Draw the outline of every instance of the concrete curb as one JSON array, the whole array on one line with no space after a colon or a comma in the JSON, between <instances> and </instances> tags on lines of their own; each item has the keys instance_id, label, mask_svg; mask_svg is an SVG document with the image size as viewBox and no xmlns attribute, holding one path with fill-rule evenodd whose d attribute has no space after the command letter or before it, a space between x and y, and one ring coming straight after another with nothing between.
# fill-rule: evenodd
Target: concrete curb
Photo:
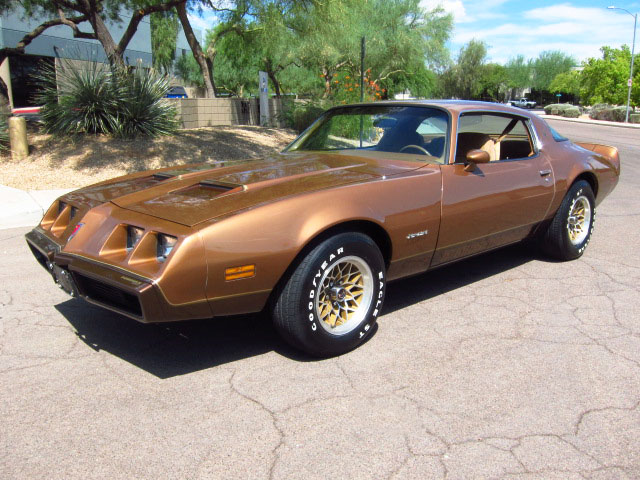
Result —
<instances>
[{"instance_id":1,"label":"concrete curb","mask_svg":"<svg viewBox=\"0 0 640 480\"><path fill-rule=\"evenodd\" d=\"M597 125L607 126L611 126L621 128L640 129L640 124L632 124L616 122L596 120L575 118L569 118L553 115L547 115L543 113L537 115L546 120L555 120L571 122L576 123L583 123Z\"/></svg>"},{"instance_id":2,"label":"concrete curb","mask_svg":"<svg viewBox=\"0 0 640 480\"><path fill-rule=\"evenodd\" d=\"M0 230L4 229L37 225L46 211L54 200L60 196L75 189L36 190L26 191L2 185L0 185L0 204L4 205L0 213Z\"/></svg>"}]
</instances>

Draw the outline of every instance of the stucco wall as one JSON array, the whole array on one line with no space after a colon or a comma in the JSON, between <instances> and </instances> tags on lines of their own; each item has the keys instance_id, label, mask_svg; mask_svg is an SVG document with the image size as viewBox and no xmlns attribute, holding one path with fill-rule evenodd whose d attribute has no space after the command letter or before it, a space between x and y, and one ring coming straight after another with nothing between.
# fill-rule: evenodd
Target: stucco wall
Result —
<instances>
[{"instance_id":1,"label":"stucco wall","mask_svg":"<svg viewBox=\"0 0 640 480\"><path fill-rule=\"evenodd\" d=\"M189 98L185 99L170 99L176 104L181 128L187 129L212 126L233 125L259 125L260 121L259 110L259 103L257 99L221 98ZM284 126L282 119L282 102L278 99L269 99L271 123L274 126Z\"/></svg>"}]
</instances>

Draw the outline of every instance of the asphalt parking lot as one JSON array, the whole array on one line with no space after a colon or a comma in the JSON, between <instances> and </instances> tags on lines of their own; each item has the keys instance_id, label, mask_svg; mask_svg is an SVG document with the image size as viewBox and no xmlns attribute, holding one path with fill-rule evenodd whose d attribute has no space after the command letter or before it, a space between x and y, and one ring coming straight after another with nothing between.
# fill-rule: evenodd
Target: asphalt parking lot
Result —
<instances>
[{"instance_id":1,"label":"asphalt parking lot","mask_svg":"<svg viewBox=\"0 0 640 480\"><path fill-rule=\"evenodd\" d=\"M302 357L281 342L265 319L259 316L166 325L142 325L74 299L57 289L26 248L23 229L0 230L0 478L290 479L362 478L479 479L640 479L640 255L637 250L640 233L640 139L637 130L553 121L555 128L571 138L615 145L621 152L623 174L616 191L599 206L594 236L583 258L569 263L555 263L524 246L511 247L390 285L377 333L363 347L339 358L317 361Z\"/></svg>"}]
</instances>

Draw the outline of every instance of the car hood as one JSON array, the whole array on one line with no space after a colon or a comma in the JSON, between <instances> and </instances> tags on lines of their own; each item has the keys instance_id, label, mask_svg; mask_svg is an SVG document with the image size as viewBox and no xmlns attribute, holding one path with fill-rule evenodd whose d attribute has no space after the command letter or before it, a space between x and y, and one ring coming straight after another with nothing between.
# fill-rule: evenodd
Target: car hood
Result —
<instances>
[{"instance_id":1,"label":"car hood","mask_svg":"<svg viewBox=\"0 0 640 480\"><path fill-rule=\"evenodd\" d=\"M294 153L274 155L263 159L234 162L217 162L195 165L188 165L138 173L90 186L67 194L64 198L68 203L92 207L107 202L111 202L122 208L164 219L188 226L193 226L204 221L290 196L348 184L365 182L419 168L420 164L388 161L381 163L372 154L369 158L341 153L332 154L310 153L303 154Z\"/></svg>"}]
</instances>

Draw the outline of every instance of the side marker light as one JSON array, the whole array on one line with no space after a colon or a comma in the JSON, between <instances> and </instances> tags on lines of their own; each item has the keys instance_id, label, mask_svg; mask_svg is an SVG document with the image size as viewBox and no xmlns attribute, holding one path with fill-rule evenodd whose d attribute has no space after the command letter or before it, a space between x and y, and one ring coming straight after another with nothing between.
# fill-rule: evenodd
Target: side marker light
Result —
<instances>
[{"instance_id":1,"label":"side marker light","mask_svg":"<svg viewBox=\"0 0 640 480\"><path fill-rule=\"evenodd\" d=\"M227 281L234 280L251 277L255 276L255 264L233 267L225 269L225 280Z\"/></svg>"}]
</instances>

